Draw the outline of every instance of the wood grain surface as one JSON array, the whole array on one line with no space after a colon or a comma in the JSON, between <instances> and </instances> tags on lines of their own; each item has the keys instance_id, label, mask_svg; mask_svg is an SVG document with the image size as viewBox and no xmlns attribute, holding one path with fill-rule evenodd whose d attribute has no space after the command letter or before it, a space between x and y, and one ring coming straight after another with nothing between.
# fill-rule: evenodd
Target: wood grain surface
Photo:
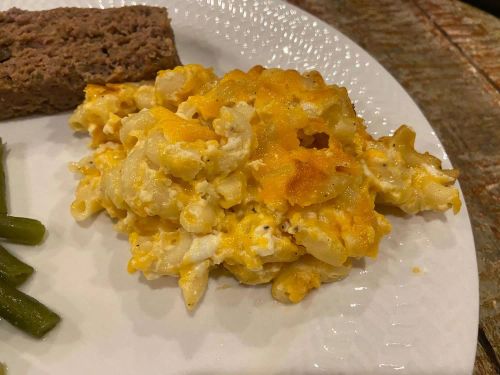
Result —
<instances>
[{"instance_id":1,"label":"wood grain surface","mask_svg":"<svg viewBox=\"0 0 500 375\"><path fill-rule=\"evenodd\" d=\"M400 82L418 104L440 138L454 166L461 170L460 182L471 220L475 240L480 280L480 324L474 374L500 374L499 358L500 352L500 287L500 32L500 19L456 0L288 0L334 26L368 51Z\"/></svg>"}]
</instances>

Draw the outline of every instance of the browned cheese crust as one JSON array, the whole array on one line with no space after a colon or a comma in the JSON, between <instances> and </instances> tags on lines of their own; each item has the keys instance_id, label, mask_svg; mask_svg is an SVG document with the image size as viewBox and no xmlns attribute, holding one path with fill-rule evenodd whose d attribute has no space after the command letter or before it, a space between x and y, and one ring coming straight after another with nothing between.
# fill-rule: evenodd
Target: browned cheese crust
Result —
<instances>
[{"instance_id":1,"label":"browned cheese crust","mask_svg":"<svg viewBox=\"0 0 500 375\"><path fill-rule=\"evenodd\" d=\"M157 71L178 66L180 62L175 46L173 31L165 8L142 6L132 6L112 9L59 8L43 11L26 11L14 8L0 13L0 120L35 113L52 113L73 108L84 98L83 91L86 84L145 80L154 78Z\"/></svg>"}]
</instances>

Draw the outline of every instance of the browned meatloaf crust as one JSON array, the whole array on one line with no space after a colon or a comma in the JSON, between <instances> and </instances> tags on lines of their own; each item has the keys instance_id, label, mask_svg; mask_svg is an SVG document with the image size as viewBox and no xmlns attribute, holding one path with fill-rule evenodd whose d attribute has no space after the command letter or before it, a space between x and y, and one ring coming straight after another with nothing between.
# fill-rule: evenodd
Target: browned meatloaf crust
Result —
<instances>
[{"instance_id":1,"label":"browned meatloaf crust","mask_svg":"<svg viewBox=\"0 0 500 375\"><path fill-rule=\"evenodd\" d=\"M87 83L99 83L133 81L152 79L158 70L171 68L180 64L174 41L174 36L166 8L139 6L130 6L119 8L101 9L79 8L60 8L43 11L26 11L14 8L0 13L0 120L33 113L52 113L73 108L83 99L83 89Z\"/></svg>"}]
</instances>

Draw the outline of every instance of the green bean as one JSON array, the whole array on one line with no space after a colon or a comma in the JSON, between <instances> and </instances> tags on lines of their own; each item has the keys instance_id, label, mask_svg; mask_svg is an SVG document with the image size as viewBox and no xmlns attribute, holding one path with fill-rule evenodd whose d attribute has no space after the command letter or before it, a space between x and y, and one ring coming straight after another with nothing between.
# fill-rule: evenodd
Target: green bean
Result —
<instances>
[{"instance_id":1,"label":"green bean","mask_svg":"<svg viewBox=\"0 0 500 375\"><path fill-rule=\"evenodd\" d=\"M2 281L0 281L0 316L13 325L31 335L38 338L42 337L59 323L60 317L40 302Z\"/></svg>"},{"instance_id":2,"label":"green bean","mask_svg":"<svg viewBox=\"0 0 500 375\"><path fill-rule=\"evenodd\" d=\"M0 137L0 214L4 215L7 214L6 193L5 175L4 170L4 146L2 142L2 139Z\"/></svg>"},{"instance_id":3,"label":"green bean","mask_svg":"<svg viewBox=\"0 0 500 375\"><path fill-rule=\"evenodd\" d=\"M18 286L22 284L35 270L29 265L16 258L16 257L8 252L5 248L0 245L0 279L9 284L13 286Z\"/></svg>"},{"instance_id":4,"label":"green bean","mask_svg":"<svg viewBox=\"0 0 500 375\"><path fill-rule=\"evenodd\" d=\"M0 237L4 238L12 242L20 243L30 245L35 245L41 242L45 233L45 228L42 223L37 220L28 218L0 215Z\"/></svg>"}]
</instances>

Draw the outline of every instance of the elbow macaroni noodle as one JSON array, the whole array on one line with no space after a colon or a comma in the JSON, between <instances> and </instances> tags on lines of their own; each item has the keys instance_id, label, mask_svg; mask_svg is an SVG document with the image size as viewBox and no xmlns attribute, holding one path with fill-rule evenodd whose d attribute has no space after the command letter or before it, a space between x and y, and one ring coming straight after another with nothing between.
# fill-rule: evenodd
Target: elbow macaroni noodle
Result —
<instances>
[{"instance_id":1,"label":"elbow macaroni noodle","mask_svg":"<svg viewBox=\"0 0 500 375\"><path fill-rule=\"evenodd\" d=\"M165 276L177 277L188 310L195 307L206 290L210 270L222 266L243 284L272 283L272 296L282 302L300 302L311 289L346 276L352 259L377 255L379 240L391 230L387 219L375 210L375 203L395 206L410 214L425 210L460 209L458 190L452 186L457 177L457 170L442 170L438 159L428 154L421 154L414 150L415 133L407 126L401 126L393 136L373 139L355 112L344 88L326 84L317 72L302 74L291 70L267 69L257 66L246 73L235 69L219 79L211 70L198 65L189 65L158 73L155 82L98 85L87 85L85 100L72 115L70 122L75 131L87 131L91 137L92 154L73 164L73 168L81 177L71 209L76 220L84 220L103 209L115 220L117 230L128 234L131 247L130 272L140 271L149 279Z\"/></svg>"}]
</instances>

